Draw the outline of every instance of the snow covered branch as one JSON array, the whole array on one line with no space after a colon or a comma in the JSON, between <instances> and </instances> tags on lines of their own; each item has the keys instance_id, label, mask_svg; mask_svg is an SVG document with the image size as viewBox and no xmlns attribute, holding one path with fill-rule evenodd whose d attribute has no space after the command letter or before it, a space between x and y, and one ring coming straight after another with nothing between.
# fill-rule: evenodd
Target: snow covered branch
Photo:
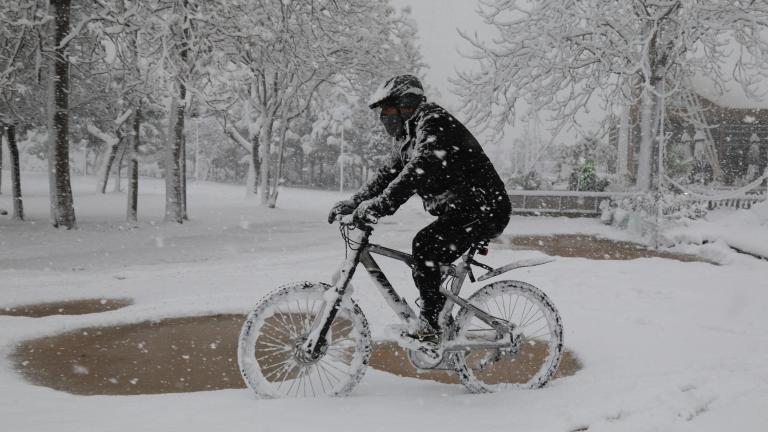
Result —
<instances>
[{"instance_id":1,"label":"snow covered branch","mask_svg":"<svg viewBox=\"0 0 768 432\"><path fill-rule=\"evenodd\" d=\"M461 73L454 82L457 94L462 98L464 111L475 125L487 127L501 135L505 125L513 121L520 101L525 101L533 112L543 109L554 111L556 120L573 119L577 113L587 111L590 100L600 98L606 106L625 105L636 102L640 94L633 90L639 84L644 92L657 95L656 83L663 81L668 95L684 87L686 80L695 75L709 76L718 81L732 79L741 84L749 95L752 87L768 70L768 2L759 2L706 0L694 2L679 0L638 0L631 3L611 0L556 1L485 0L480 13L486 23L494 27L499 36L490 43L471 35L462 33L473 49L468 55L479 62L479 71Z\"/></svg>"}]
</instances>

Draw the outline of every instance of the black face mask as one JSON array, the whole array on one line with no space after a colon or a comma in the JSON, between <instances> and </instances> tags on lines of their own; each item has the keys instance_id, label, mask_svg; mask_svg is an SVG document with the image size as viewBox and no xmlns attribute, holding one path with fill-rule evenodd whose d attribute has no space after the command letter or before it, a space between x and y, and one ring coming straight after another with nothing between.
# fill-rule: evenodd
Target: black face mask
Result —
<instances>
[{"instance_id":1,"label":"black face mask","mask_svg":"<svg viewBox=\"0 0 768 432\"><path fill-rule=\"evenodd\" d=\"M404 122L400 114L386 115L380 115L380 119L388 135L400 139L405 136L405 127Z\"/></svg>"}]
</instances>

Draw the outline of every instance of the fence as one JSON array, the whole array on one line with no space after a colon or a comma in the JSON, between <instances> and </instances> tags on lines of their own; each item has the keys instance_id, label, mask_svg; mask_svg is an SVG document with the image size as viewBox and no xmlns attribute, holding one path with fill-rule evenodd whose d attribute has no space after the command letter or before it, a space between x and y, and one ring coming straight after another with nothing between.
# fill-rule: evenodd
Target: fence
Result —
<instances>
[{"instance_id":1,"label":"fence","mask_svg":"<svg viewBox=\"0 0 768 432\"><path fill-rule=\"evenodd\" d=\"M631 197L641 195L636 192L600 192L517 190L509 193L510 200L512 205L512 214L521 215L574 216L587 217L597 217L601 215L600 204L604 201L615 201L627 197ZM767 200L766 188L754 189L745 194L705 197L699 195L691 196L684 201L704 203L709 210L720 208L750 209L753 205Z\"/></svg>"},{"instance_id":2,"label":"fence","mask_svg":"<svg viewBox=\"0 0 768 432\"><path fill-rule=\"evenodd\" d=\"M706 203L707 209L712 210L720 208L750 209L755 204L766 201L767 197L765 190L755 192L736 197L732 197L721 199L708 199L692 198L691 201Z\"/></svg>"},{"instance_id":3,"label":"fence","mask_svg":"<svg viewBox=\"0 0 768 432\"><path fill-rule=\"evenodd\" d=\"M596 217L601 214L600 203L606 200L611 201L625 197L638 195L637 193L627 192L594 192L572 191L538 191L516 190L509 193L510 200L512 205L512 214L525 215L539 215Z\"/></svg>"}]
</instances>

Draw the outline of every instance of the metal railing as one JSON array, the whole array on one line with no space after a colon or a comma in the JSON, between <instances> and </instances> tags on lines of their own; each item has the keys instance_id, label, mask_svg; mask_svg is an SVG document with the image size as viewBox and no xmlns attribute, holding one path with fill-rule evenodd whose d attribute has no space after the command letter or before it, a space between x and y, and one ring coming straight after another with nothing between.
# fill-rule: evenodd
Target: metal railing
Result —
<instances>
[{"instance_id":1,"label":"metal railing","mask_svg":"<svg viewBox=\"0 0 768 432\"><path fill-rule=\"evenodd\" d=\"M639 195L635 192L599 192L577 191L546 191L516 190L508 193L512 204L512 214L525 215L562 215L595 217L601 215L600 202L607 200L614 200Z\"/></svg>"},{"instance_id":2,"label":"metal railing","mask_svg":"<svg viewBox=\"0 0 768 432\"><path fill-rule=\"evenodd\" d=\"M519 215L577 216L588 217L597 217L601 215L600 204L605 200L616 201L626 197L634 197L642 194L637 192L603 192L569 191L514 190L508 193L512 204L512 214ZM749 209L754 205L768 199L765 189L736 196L732 196L725 198L711 197L713 198L691 197L684 201L706 203L707 209L712 210L719 208L726 208Z\"/></svg>"}]
</instances>

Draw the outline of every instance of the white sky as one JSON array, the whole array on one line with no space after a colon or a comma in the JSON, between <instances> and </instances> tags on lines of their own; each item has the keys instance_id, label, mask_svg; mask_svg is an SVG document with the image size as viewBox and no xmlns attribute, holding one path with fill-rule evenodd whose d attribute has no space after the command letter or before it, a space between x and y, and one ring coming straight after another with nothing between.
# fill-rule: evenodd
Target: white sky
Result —
<instances>
[{"instance_id":1,"label":"white sky","mask_svg":"<svg viewBox=\"0 0 768 432\"><path fill-rule=\"evenodd\" d=\"M474 69L477 62L462 56L460 52L466 53L470 51L470 45L458 34L457 29L472 34L476 33L487 39L493 31L476 12L480 4L479 0L390 0L391 4L398 8L411 7L411 18L416 21L418 28L419 44L423 58L428 67L425 76L425 84L438 88L440 95L431 94L427 90L427 97L446 108L460 120L465 120L459 109L459 100L451 91L450 78L456 77L456 71L464 71ZM508 145L517 137L521 136L528 123L520 119L516 125L506 127L502 146ZM539 130L545 140L549 140L549 133L545 130ZM472 131L483 141L480 131Z\"/></svg>"},{"instance_id":2,"label":"white sky","mask_svg":"<svg viewBox=\"0 0 768 432\"><path fill-rule=\"evenodd\" d=\"M454 112L459 100L450 91L449 78L455 77L455 71L471 69L474 65L473 61L467 59L460 56L458 49L468 50L468 44L457 34L457 27L463 30L480 31L485 26L481 19L475 12L479 3L477 0L391 0L391 4L399 8L409 6L412 11L412 18L417 22L418 26L421 51L425 61L429 66L426 75L427 84L438 88L441 94L436 100L443 105Z\"/></svg>"},{"instance_id":3,"label":"white sky","mask_svg":"<svg viewBox=\"0 0 768 432\"><path fill-rule=\"evenodd\" d=\"M429 67L426 71L425 81L427 85L435 87L440 91L440 95L426 93L429 98L444 106L461 120L463 116L458 110L459 99L451 93L451 87L448 80L456 76L456 70L469 70L475 67L475 62L461 56L458 51L469 52L469 45L457 34L457 27L469 33L476 32L487 36L491 31L476 13L479 4L479 0L389 0L396 8L411 7L411 15L418 25L419 43L424 60ZM768 106L768 101L748 101L738 86L730 86L724 95L710 94L704 91L708 85L698 91L726 106L736 105L744 107L761 108ZM579 119L585 131L595 127L605 115L596 103L591 113L581 115ZM505 132L504 142L508 143L521 134L527 123L521 118L517 125L508 127ZM569 144L579 138L573 131L562 131L557 140ZM760 92L768 95L768 85L760 85ZM543 135L549 135L546 131L547 120L542 119L544 126Z\"/></svg>"}]
</instances>

